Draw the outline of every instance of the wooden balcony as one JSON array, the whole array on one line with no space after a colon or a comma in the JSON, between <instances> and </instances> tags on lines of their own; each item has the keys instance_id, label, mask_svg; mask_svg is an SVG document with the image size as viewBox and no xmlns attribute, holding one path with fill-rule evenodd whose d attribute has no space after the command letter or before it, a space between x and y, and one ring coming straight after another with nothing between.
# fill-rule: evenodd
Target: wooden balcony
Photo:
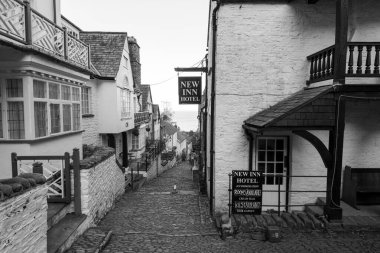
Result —
<instances>
[{"instance_id":1,"label":"wooden balcony","mask_svg":"<svg viewBox=\"0 0 380 253\"><path fill-rule=\"evenodd\" d=\"M345 77L380 77L379 62L380 42L347 42L347 54L345 62ZM336 74L336 68L334 58L335 60L335 45L334 45L317 52L307 57L307 58L310 63L310 74L308 83L313 83L335 78Z\"/></svg>"},{"instance_id":2,"label":"wooden balcony","mask_svg":"<svg viewBox=\"0 0 380 253\"><path fill-rule=\"evenodd\" d=\"M134 123L135 121L135 127L136 127L143 124L148 123L150 119L150 113L147 111L143 111L145 112L138 112L134 114L134 119L135 117Z\"/></svg>"},{"instance_id":3,"label":"wooden balcony","mask_svg":"<svg viewBox=\"0 0 380 253\"><path fill-rule=\"evenodd\" d=\"M2 35L13 41L21 43L26 46L30 46L34 49L54 57L59 58L72 64L88 69L90 66L90 50L88 45L68 34L66 30L58 26L54 23L35 10L33 10L28 2L21 2L17 0L1 0L0 7L0 35Z\"/></svg>"}]
</instances>

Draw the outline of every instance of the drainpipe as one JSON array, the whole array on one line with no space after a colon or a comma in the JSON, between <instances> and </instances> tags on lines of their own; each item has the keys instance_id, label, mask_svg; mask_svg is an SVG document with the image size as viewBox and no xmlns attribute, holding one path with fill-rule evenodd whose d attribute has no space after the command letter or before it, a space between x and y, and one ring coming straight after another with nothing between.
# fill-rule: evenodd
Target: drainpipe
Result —
<instances>
[{"instance_id":1,"label":"drainpipe","mask_svg":"<svg viewBox=\"0 0 380 253\"><path fill-rule=\"evenodd\" d=\"M210 141L210 213L214 215L214 173L215 167L214 163L215 157L215 148L214 150L215 142L215 134L214 130L215 126L215 84L216 76L215 78L216 58L216 51L217 45L216 47L217 16L217 12L220 7L220 1L217 1L216 7L214 9L212 15L212 69L211 92L211 117L210 121L211 126Z\"/></svg>"}]
</instances>

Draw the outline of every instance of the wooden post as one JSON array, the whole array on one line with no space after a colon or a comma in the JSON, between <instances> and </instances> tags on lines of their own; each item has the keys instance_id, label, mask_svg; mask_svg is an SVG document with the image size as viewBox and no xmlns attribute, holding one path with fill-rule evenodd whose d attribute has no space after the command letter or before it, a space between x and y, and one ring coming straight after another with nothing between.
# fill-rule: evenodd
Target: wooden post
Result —
<instances>
[{"instance_id":1,"label":"wooden post","mask_svg":"<svg viewBox=\"0 0 380 253\"><path fill-rule=\"evenodd\" d=\"M74 207L75 213L76 215L80 215L82 214L81 205L81 181L80 174L79 153L79 149L75 148L74 150L73 148L73 157L74 177Z\"/></svg>"},{"instance_id":2,"label":"wooden post","mask_svg":"<svg viewBox=\"0 0 380 253\"><path fill-rule=\"evenodd\" d=\"M25 9L25 41L27 45L32 45L32 28L31 13L31 9L29 1L24 1Z\"/></svg>"},{"instance_id":3,"label":"wooden post","mask_svg":"<svg viewBox=\"0 0 380 253\"><path fill-rule=\"evenodd\" d=\"M336 24L335 43L335 47L334 68L335 72L334 83L338 83L343 84L345 83L346 59L347 51L347 45L348 23L348 0L336 0Z\"/></svg>"},{"instance_id":4,"label":"wooden post","mask_svg":"<svg viewBox=\"0 0 380 253\"><path fill-rule=\"evenodd\" d=\"M11 155L12 172L12 177L14 177L18 176L17 163L17 154L14 152L12 152Z\"/></svg>"},{"instance_id":5,"label":"wooden post","mask_svg":"<svg viewBox=\"0 0 380 253\"><path fill-rule=\"evenodd\" d=\"M64 57L67 61L68 57L68 35L67 28L65 27L63 27L64 39Z\"/></svg>"},{"instance_id":6,"label":"wooden post","mask_svg":"<svg viewBox=\"0 0 380 253\"><path fill-rule=\"evenodd\" d=\"M91 47L92 46L88 45L88 67L90 70L91 66Z\"/></svg>"},{"instance_id":7,"label":"wooden post","mask_svg":"<svg viewBox=\"0 0 380 253\"><path fill-rule=\"evenodd\" d=\"M64 156L65 165L64 170L64 181L65 189L64 194L66 202L66 203L70 203L71 201L71 185L70 166L70 155L67 151L66 153L65 151Z\"/></svg>"},{"instance_id":8,"label":"wooden post","mask_svg":"<svg viewBox=\"0 0 380 253\"><path fill-rule=\"evenodd\" d=\"M129 166L128 155L128 147L127 138L127 134L126 132L122 132L122 146L123 154L122 163L123 167L127 167Z\"/></svg>"}]
</instances>

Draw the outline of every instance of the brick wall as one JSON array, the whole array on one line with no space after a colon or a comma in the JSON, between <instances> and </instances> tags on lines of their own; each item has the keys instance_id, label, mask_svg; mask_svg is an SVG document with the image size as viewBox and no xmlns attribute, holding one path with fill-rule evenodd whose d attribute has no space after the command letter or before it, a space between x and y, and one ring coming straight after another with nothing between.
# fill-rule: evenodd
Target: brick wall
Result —
<instances>
[{"instance_id":1,"label":"brick wall","mask_svg":"<svg viewBox=\"0 0 380 253\"><path fill-rule=\"evenodd\" d=\"M29 190L18 196L8 199L5 201L0 203L0 252L5 253L25 252L36 253L40 252L42 253L47 251L47 189L46 184Z\"/></svg>"},{"instance_id":2,"label":"brick wall","mask_svg":"<svg viewBox=\"0 0 380 253\"><path fill-rule=\"evenodd\" d=\"M125 189L125 184L124 175L115 162L115 156L113 155L94 167L81 170L81 190L82 212L90 217L91 221L95 224L100 219L113 207L115 200L123 194Z\"/></svg>"}]
</instances>

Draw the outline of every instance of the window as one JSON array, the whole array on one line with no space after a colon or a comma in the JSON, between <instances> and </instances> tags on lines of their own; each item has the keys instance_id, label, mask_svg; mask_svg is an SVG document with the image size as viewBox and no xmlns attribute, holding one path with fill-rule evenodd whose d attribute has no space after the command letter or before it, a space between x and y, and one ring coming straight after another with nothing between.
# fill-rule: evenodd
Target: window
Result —
<instances>
[{"instance_id":1,"label":"window","mask_svg":"<svg viewBox=\"0 0 380 253\"><path fill-rule=\"evenodd\" d=\"M25 138L24 117L24 106L23 102L8 102L8 126L9 138L12 139L23 139ZM12 93L15 94L17 93Z\"/></svg>"},{"instance_id":2,"label":"window","mask_svg":"<svg viewBox=\"0 0 380 253\"><path fill-rule=\"evenodd\" d=\"M2 105L0 102L0 138L3 138L3 129L2 122L3 124L2 117Z\"/></svg>"},{"instance_id":3,"label":"window","mask_svg":"<svg viewBox=\"0 0 380 253\"><path fill-rule=\"evenodd\" d=\"M8 98L12 98L23 97L23 86L22 79L7 79L6 93Z\"/></svg>"},{"instance_id":4,"label":"window","mask_svg":"<svg viewBox=\"0 0 380 253\"><path fill-rule=\"evenodd\" d=\"M47 103L45 102L34 102L34 111L35 131L35 136L36 138L46 136L47 134Z\"/></svg>"},{"instance_id":5,"label":"window","mask_svg":"<svg viewBox=\"0 0 380 253\"><path fill-rule=\"evenodd\" d=\"M122 83L124 87L128 87L129 85L129 81L127 76L125 76L123 80L123 83Z\"/></svg>"},{"instance_id":6,"label":"window","mask_svg":"<svg viewBox=\"0 0 380 253\"><path fill-rule=\"evenodd\" d=\"M278 137L260 137L258 140L257 163L257 167L259 171L265 172L265 185L283 184L283 177L276 177L276 175L283 175L284 171L285 159L286 154L285 149L285 139Z\"/></svg>"},{"instance_id":7,"label":"window","mask_svg":"<svg viewBox=\"0 0 380 253\"><path fill-rule=\"evenodd\" d=\"M49 98L52 99L59 99L60 97L60 93L59 84L53 83L49 83Z\"/></svg>"},{"instance_id":8,"label":"window","mask_svg":"<svg viewBox=\"0 0 380 253\"><path fill-rule=\"evenodd\" d=\"M130 117L131 113L131 109L130 100L131 92L128 90L123 89L119 92L121 92L121 117Z\"/></svg>"},{"instance_id":9,"label":"window","mask_svg":"<svg viewBox=\"0 0 380 253\"><path fill-rule=\"evenodd\" d=\"M72 100L75 101L80 101L80 89L77 87L72 87Z\"/></svg>"},{"instance_id":10,"label":"window","mask_svg":"<svg viewBox=\"0 0 380 253\"><path fill-rule=\"evenodd\" d=\"M60 118L60 104L50 104L50 115L51 129L51 133L58 133L61 131Z\"/></svg>"},{"instance_id":11,"label":"window","mask_svg":"<svg viewBox=\"0 0 380 253\"><path fill-rule=\"evenodd\" d=\"M123 67L124 67L128 69L128 58L125 56L123 56Z\"/></svg>"},{"instance_id":12,"label":"window","mask_svg":"<svg viewBox=\"0 0 380 253\"><path fill-rule=\"evenodd\" d=\"M69 104L63 104L63 131L70 131L71 129L71 105Z\"/></svg>"},{"instance_id":13,"label":"window","mask_svg":"<svg viewBox=\"0 0 380 253\"><path fill-rule=\"evenodd\" d=\"M80 130L80 104L73 104L73 128L74 132L76 130Z\"/></svg>"},{"instance_id":14,"label":"window","mask_svg":"<svg viewBox=\"0 0 380 253\"><path fill-rule=\"evenodd\" d=\"M46 83L42 81L38 80L33 80L33 92L34 98L46 98Z\"/></svg>"},{"instance_id":15,"label":"window","mask_svg":"<svg viewBox=\"0 0 380 253\"><path fill-rule=\"evenodd\" d=\"M133 134L132 135L132 149L134 150L138 150L139 148L139 136L137 136Z\"/></svg>"},{"instance_id":16,"label":"window","mask_svg":"<svg viewBox=\"0 0 380 253\"><path fill-rule=\"evenodd\" d=\"M82 93L82 102L81 100L82 106L82 114L91 114L90 100L91 92L90 88L86 87L82 87L81 89Z\"/></svg>"},{"instance_id":17,"label":"window","mask_svg":"<svg viewBox=\"0 0 380 253\"><path fill-rule=\"evenodd\" d=\"M70 100L71 98L71 94L70 90L71 91L70 87L65 85L61 85L62 98L60 99L65 100Z\"/></svg>"}]
</instances>

